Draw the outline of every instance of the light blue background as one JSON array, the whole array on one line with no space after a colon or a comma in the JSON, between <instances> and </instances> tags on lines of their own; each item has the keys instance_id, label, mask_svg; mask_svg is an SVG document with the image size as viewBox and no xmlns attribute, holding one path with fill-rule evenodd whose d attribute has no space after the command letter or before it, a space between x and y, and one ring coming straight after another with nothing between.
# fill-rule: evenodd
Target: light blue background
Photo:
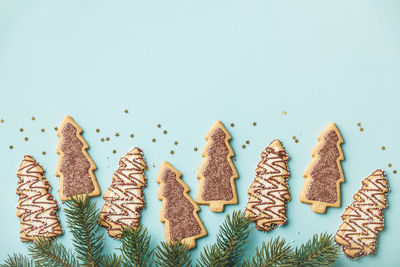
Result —
<instances>
[{"instance_id":1,"label":"light blue background","mask_svg":"<svg viewBox=\"0 0 400 267\"><path fill-rule=\"evenodd\" d=\"M158 185L155 180L161 161L168 160L184 174L183 179L192 190L190 194L194 199L199 185L194 173L203 161L200 152L193 152L193 147L203 148L204 135L218 118L228 125L233 121L237 126L228 129L233 137L231 144L236 153L236 166L240 177L237 181L239 204L226 207L226 213L217 214L210 212L207 206L201 206L200 215L208 231L208 236L198 240L198 247L192 251L194 260L205 245L215 241L217 227L228 213L246 207L247 189L254 177L254 170L262 150L273 138L281 139L291 157L290 164L291 176L289 182L292 199L288 205L288 224L269 233L252 230L247 256L253 254L255 247L279 235L296 245L309 239L312 234L327 231L334 234L341 222L340 216L360 186L361 180L377 168L383 168L387 173L391 188L388 198L390 206L385 213L385 229L379 236L377 254L354 261L347 260L342 254L335 266L398 266L400 259L398 248L400 233L399 227L400 175L392 173L393 169L400 169L399 150L400 42L400 1L351 1L219 1L1 1L0 6L0 117L6 121L0 125L0 198L2 209L0 261L10 252L27 252L27 245L19 241L19 220L15 215L17 178L15 174L24 154L31 154L43 165L57 200L59 184L54 174L58 156L55 151L58 139L53 128L59 125L64 115L72 115L84 130L84 136L91 147L89 152L98 167L96 174L103 193L109 185L120 156L135 146L142 148L149 164L148 186L145 190L147 207L142 214L142 222L150 230L153 245L164 239L164 227L159 221L160 202L157 198ZM342 208L331 208L323 215L312 213L309 205L299 203L298 197L303 182L302 173L312 159L310 155L320 132L331 120L337 123L345 140L343 165L346 181L342 186ZM107 252L121 244L107 236L106 246ZM70 246L71 234L67 232L58 240ZM166 136L155 126L160 122L168 132ZM247 138L252 142L246 150L240 148ZM66 227L65 214L60 210L61 224ZM111 142L100 143L100 137L111 137ZM102 197L95 197L98 207L103 205ZM363 133L358 130L357 121L366 129ZM295 135L301 140L297 145L291 138ZM168 154L171 149L175 149L176 155ZM129 139L129 133L135 133L135 138ZM172 144L176 140L180 141L177 147ZM14 145L15 149L10 151L8 145ZM158 142L152 143L151 138L157 138ZM22 139L29 136L29 143Z\"/></svg>"}]
</instances>

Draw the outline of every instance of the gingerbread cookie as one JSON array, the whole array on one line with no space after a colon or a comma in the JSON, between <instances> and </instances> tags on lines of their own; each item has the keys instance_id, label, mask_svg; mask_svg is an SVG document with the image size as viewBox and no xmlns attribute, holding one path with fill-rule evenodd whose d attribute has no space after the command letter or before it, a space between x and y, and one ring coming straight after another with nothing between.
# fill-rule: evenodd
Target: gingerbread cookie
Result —
<instances>
[{"instance_id":1,"label":"gingerbread cookie","mask_svg":"<svg viewBox=\"0 0 400 267\"><path fill-rule=\"evenodd\" d=\"M26 154L17 172L18 182L18 186L16 192L19 196L16 214L21 220L21 226L20 237L22 242L32 242L35 238L42 237L54 239L62 234L62 229L59 221L57 215L58 206L56 201L50 193L51 189L49 183L45 177L43 168L30 156Z\"/></svg>"},{"instance_id":2,"label":"gingerbread cookie","mask_svg":"<svg viewBox=\"0 0 400 267\"><path fill-rule=\"evenodd\" d=\"M289 177L288 164L289 157L279 140L274 140L261 154L261 159L256 168L256 177L248 190L249 198L247 206L245 210L245 216L254 221L256 225L256 228L262 231L269 231L274 229L278 226L285 224L287 220L286 215L286 204L290 199L289 187L287 181Z\"/></svg>"},{"instance_id":3,"label":"gingerbread cookie","mask_svg":"<svg viewBox=\"0 0 400 267\"><path fill-rule=\"evenodd\" d=\"M383 230L384 226L384 218L383 211L387 206L386 196L389 190L388 186L388 182L383 170L376 170L369 176L362 181L362 188L353 196L353 203L346 208L342 216L343 223L340 226L335 237L335 241L340 245L341 245L346 256L351 259L355 259L363 256L375 254L376 243L379 232Z\"/></svg>"},{"instance_id":4,"label":"gingerbread cookie","mask_svg":"<svg viewBox=\"0 0 400 267\"><path fill-rule=\"evenodd\" d=\"M207 232L197 213L200 209L198 205L192 200L188 194L189 190L188 186L180 179L181 173L170 164L165 161L161 165L157 180L160 185L158 196L159 200L162 200L161 214L160 217L161 222L165 223L165 235L167 243L175 242L180 240L182 244L186 244L190 248L196 247L196 239L205 236Z\"/></svg>"},{"instance_id":5,"label":"gingerbread cookie","mask_svg":"<svg viewBox=\"0 0 400 267\"><path fill-rule=\"evenodd\" d=\"M318 138L319 142L312 152L312 161L306 170L304 174L305 181L300 196L300 201L304 203L311 204L312 211L319 213L326 213L326 207L340 207L341 201L340 183L344 182L344 177L341 162L344 158L341 146L343 139L338 129L334 123L330 123Z\"/></svg>"},{"instance_id":6,"label":"gingerbread cookie","mask_svg":"<svg viewBox=\"0 0 400 267\"><path fill-rule=\"evenodd\" d=\"M66 115L57 133L60 138L57 148L57 153L60 155L56 171L56 176L60 177L60 199L63 201L71 200L71 196L86 195L87 193L89 197L100 195L101 191L94 173L96 166L87 151L89 147L87 143L81 135L82 130L73 119L72 117Z\"/></svg>"},{"instance_id":7,"label":"gingerbread cookie","mask_svg":"<svg viewBox=\"0 0 400 267\"><path fill-rule=\"evenodd\" d=\"M231 137L221 121L217 121L211 128L205 138L207 142L202 152L204 158L203 162L198 171L197 176L199 180L199 190L196 199L196 203L204 205L209 205L212 212L222 212L224 209L224 205L232 204L236 204L238 201L235 183L235 179L239 177L231 158L235 155L229 143Z\"/></svg>"},{"instance_id":8,"label":"gingerbread cookie","mask_svg":"<svg viewBox=\"0 0 400 267\"><path fill-rule=\"evenodd\" d=\"M124 227L131 227L136 229L139 225L140 213L145 207L145 201L143 189L146 185L146 177L144 173L147 169L147 166L141 149L135 147L133 149L120 159L118 168L114 173L111 186L108 189L103 197L105 203L100 215L100 224L106 228L110 236L116 238L120 238Z\"/></svg>"}]
</instances>

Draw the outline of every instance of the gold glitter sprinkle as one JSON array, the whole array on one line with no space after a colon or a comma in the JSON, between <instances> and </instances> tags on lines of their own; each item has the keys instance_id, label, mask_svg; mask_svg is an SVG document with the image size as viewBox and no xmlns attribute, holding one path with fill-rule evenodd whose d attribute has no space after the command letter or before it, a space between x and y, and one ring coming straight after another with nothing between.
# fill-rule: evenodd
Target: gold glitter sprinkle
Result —
<instances>
[{"instance_id":1,"label":"gold glitter sprinkle","mask_svg":"<svg viewBox=\"0 0 400 267\"><path fill-rule=\"evenodd\" d=\"M174 155L175 153L174 149L173 151L172 149L170 152L171 155Z\"/></svg>"},{"instance_id":2,"label":"gold glitter sprinkle","mask_svg":"<svg viewBox=\"0 0 400 267\"><path fill-rule=\"evenodd\" d=\"M130 138L134 138L134 134L130 134Z\"/></svg>"},{"instance_id":3,"label":"gold glitter sprinkle","mask_svg":"<svg viewBox=\"0 0 400 267\"><path fill-rule=\"evenodd\" d=\"M176 146L180 143L177 141L175 141L174 144Z\"/></svg>"},{"instance_id":4,"label":"gold glitter sprinkle","mask_svg":"<svg viewBox=\"0 0 400 267\"><path fill-rule=\"evenodd\" d=\"M155 138L153 138L152 141L154 143L156 143L157 139Z\"/></svg>"},{"instance_id":5,"label":"gold glitter sprinkle","mask_svg":"<svg viewBox=\"0 0 400 267\"><path fill-rule=\"evenodd\" d=\"M386 148L387 147L383 146L381 148L382 151L386 150Z\"/></svg>"},{"instance_id":6,"label":"gold glitter sprinkle","mask_svg":"<svg viewBox=\"0 0 400 267\"><path fill-rule=\"evenodd\" d=\"M31 118L32 121L35 121L36 119L33 115Z\"/></svg>"},{"instance_id":7,"label":"gold glitter sprinkle","mask_svg":"<svg viewBox=\"0 0 400 267\"><path fill-rule=\"evenodd\" d=\"M4 123L5 121L6 120L2 119L1 118L0 123Z\"/></svg>"},{"instance_id":8,"label":"gold glitter sprinkle","mask_svg":"<svg viewBox=\"0 0 400 267\"><path fill-rule=\"evenodd\" d=\"M57 131L58 131L58 127L54 127L54 130Z\"/></svg>"},{"instance_id":9,"label":"gold glitter sprinkle","mask_svg":"<svg viewBox=\"0 0 400 267\"><path fill-rule=\"evenodd\" d=\"M359 121L357 124L358 127L361 127L361 123Z\"/></svg>"},{"instance_id":10,"label":"gold glitter sprinkle","mask_svg":"<svg viewBox=\"0 0 400 267\"><path fill-rule=\"evenodd\" d=\"M101 138L100 141L103 142L106 140L103 138Z\"/></svg>"},{"instance_id":11,"label":"gold glitter sprinkle","mask_svg":"<svg viewBox=\"0 0 400 267\"><path fill-rule=\"evenodd\" d=\"M120 135L117 131L115 134L116 137L119 137Z\"/></svg>"},{"instance_id":12,"label":"gold glitter sprinkle","mask_svg":"<svg viewBox=\"0 0 400 267\"><path fill-rule=\"evenodd\" d=\"M46 155L47 154L45 150L44 152L43 150L42 155Z\"/></svg>"},{"instance_id":13,"label":"gold glitter sprinkle","mask_svg":"<svg viewBox=\"0 0 400 267\"><path fill-rule=\"evenodd\" d=\"M116 154L117 151L115 149L111 151L113 152L111 153Z\"/></svg>"},{"instance_id":14,"label":"gold glitter sprinkle","mask_svg":"<svg viewBox=\"0 0 400 267\"><path fill-rule=\"evenodd\" d=\"M163 132L164 135L167 135L168 133L167 129L166 131L165 129Z\"/></svg>"},{"instance_id":15,"label":"gold glitter sprinkle","mask_svg":"<svg viewBox=\"0 0 400 267\"><path fill-rule=\"evenodd\" d=\"M42 127L41 132L44 133L45 131L44 127L43 129Z\"/></svg>"},{"instance_id":16,"label":"gold glitter sprinkle","mask_svg":"<svg viewBox=\"0 0 400 267\"><path fill-rule=\"evenodd\" d=\"M100 133L100 129L98 127L96 130L96 133Z\"/></svg>"},{"instance_id":17,"label":"gold glitter sprinkle","mask_svg":"<svg viewBox=\"0 0 400 267\"><path fill-rule=\"evenodd\" d=\"M157 128L161 128L163 126L161 124L157 124Z\"/></svg>"},{"instance_id":18,"label":"gold glitter sprinkle","mask_svg":"<svg viewBox=\"0 0 400 267\"><path fill-rule=\"evenodd\" d=\"M9 148L11 150L15 147L12 145L10 145Z\"/></svg>"},{"instance_id":19,"label":"gold glitter sprinkle","mask_svg":"<svg viewBox=\"0 0 400 267\"><path fill-rule=\"evenodd\" d=\"M235 127L235 123L231 123L230 125L231 127Z\"/></svg>"},{"instance_id":20,"label":"gold glitter sprinkle","mask_svg":"<svg viewBox=\"0 0 400 267\"><path fill-rule=\"evenodd\" d=\"M298 138L296 136L292 136L292 139L295 140Z\"/></svg>"},{"instance_id":21,"label":"gold glitter sprinkle","mask_svg":"<svg viewBox=\"0 0 400 267\"><path fill-rule=\"evenodd\" d=\"M199 148L195 147L193 148L194 152L197 152L199 150L197 149Z\"/></svg>"},{"instance_id":22,"label":"gold glitter sprinkle","mask_svg":"<svg viewBox=\"0 0 400 267\"><path fill-rule=\"evenodd\" d=\"M126 108L124 111L125 114L128 114L129 112L128 108L127 110Z\"/></svg>"},{"instance_id":23,"label":"gold glitter sprinkle","mask_svg":"<svg viewBox=\"0 0 400 267\"><path fill-rule=\"evenodd\" d=\"M284 115L287 115L287 111L283 110L285 111L282 111L283 116Z\"/></svg>"},{"instance_id":24,"label":"gold glitter sprinkle","mask_svg":"<svg viewBox=\"0 0 400 267\"><path fill-rule=\"evenodd\" d=\"M253 126L257 126L257 122L253 122Z\"/></svg>"},{"instance_id":25,"label":"gold glitter sprinkle","mask_svg":"<svg viewBox=\"0 0 400 267\"><path fill-rule=\"evenodd\" d=\"M393 170L393 174L397 174L397 170Z\"/></svg>"},{"instance_id":26,"label":"gold glitter sprinkle","mask_svg":"<svg viewBox=\"0 0 400 267\"><path fill-rule=\"evenodd\" d=\"M242 145L242 149L246 149L246 145Z\"/></svg>"},{"instance_id":27,"label":"gold glitter sprinkle","mask_svg":"<svg viewBox=\"0 0 400 267\"><path fill-rule=\"evenodd\" d=\"M110 138L108 137L106 137L106 141L110 141Z\"/></svg>"},{"instance_id":28,"label":"gold glitter sprinkle","mask_svg":"<svg viewBox=\"0 0 400 267\"><path fill-rule=\"evenodd\" d=\"M364 132L364 128L361 127L359 130L362 132Z\"/></svg>"},{"instance_id":29,"label":"gold glitter sprinkle","mask_svg":"<svg viewBox=\"0 0 400 267\"><path fill-rule=\"evenodd\" d=\"M248 145L250 144L250 141L248 140L247 139L245 143Z\"/></svg>"},{"instance_id":30,"label":"gold glitter sprinkle","mask_svg":"<svg viewBox=\"0 0 400 267\"><path fill-rule=\"evenodd\" d=\"M27 142L29 139L30 138L26 137L23 139Z\"/></svg>"},{"instance_id":31,"label":"gold glitter sprinkle","mask_svg":"<svg viewBox=\"0 0 400 267\"><path fill-rule=\"evenodd\" d=\"M299 140L297 139L296 138L295 143L299 143Z\"/></svg>"},{"instance_id":32,"label":"gold glitter sprinkle","mask_svg":"<svg viewBox=\"0 0 400 267\"><path fill-rule=\"evenodd\" d=\"M388 167L391 168L392 166L391 162L390 164L389 162Z\"/></svg>"},{"instance_id":33,"label":"gold glitter sprinkle","mask_svg":"<svg viewBox=\"0 0 400 267\"><path fill-rule=\"evenodd\" d=\"M19 131L22 132L25 130L22 128L20 128Z\"/></svg>"}]
</instances>

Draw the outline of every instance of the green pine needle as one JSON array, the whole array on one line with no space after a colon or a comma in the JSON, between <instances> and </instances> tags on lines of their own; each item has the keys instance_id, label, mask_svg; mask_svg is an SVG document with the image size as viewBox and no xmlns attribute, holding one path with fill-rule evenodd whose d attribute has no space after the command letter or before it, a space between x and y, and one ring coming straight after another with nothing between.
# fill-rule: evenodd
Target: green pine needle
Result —
<instances>
[{"instance_id":1,"label":"green pine needle","mask_svg":"<svg viewBox=\"0 0 400 267\"><path fill-rule=\"evenodd\" d=\"M136 229L130 228L125 228L122 234L121 241L122 245L120 249L124 258L125 263L129 266L140 267L144 267L151 266L152 262L149 262L153 252L153 250L150 250L150 237L146 228L141 225Z\"/></svg>"},{"instance_id":2,"label":"green pine needle","mask_svg":"<svg viewBox=\"0 0 400 267\"><path fill-rule=\"evenodd\" d=\"M307 243L302 245L298 248L296 248L295 253L297 266L307 267L328 266L332 265L336 261L339 256L340 247L334 242L332 234L324 233L319 235L315 234Z\"/></svg>"},{"instance_id":3,"label":"green pine needle","mask_svg":"<svg viewBox=\"0 0 400 267\"><path fill-rule=\"evenodd\" d=\"M246 218L243 213L239 211L235 211L232 215L228 215L219 230L217 237L217 241L215 245L210 247L206 247L201 254L198 264L200 266L208 266L208 264L213 264L213 266L235 266L242 258L248 236L251 230L249 227L251 221Z\"/></svg>"},{"instance_id":4,"label":"green pine needle","mask_svg":"<svg viewBox=\"0 0 400 267\"><path fill-rule=\"evenodd\" d=\"M183 245L178 241L173 243L169 245L163 241L155 250L155 261L157 266L166 267L185 267L190 266L191 262L190 258L191 254L189 252L189 246Z\"/></svg>"},{"instance_id":5,"label":"green pine needle","mask_svg":"<svg viewBox=\"0 0 400 267\"><path fill-rule=\"evenodd\" d=\"M78 263L73 254L72 251L67 250L63 245L58 243L54 241L53 242L46 238L40 237L35 240L33 246L32 244L29 248L30 255L34 260L36 264L44 266L54 266L71 267L78 266Z\"/></svg>"},{"instance_id":6,"label":"green pine needle","mask_svg":"<svg viewBox=\"0 0 400 267\"><path fill-rule=\"evenodd\" d=\"M103 234L99 234L99 211L96 207L95 203L89 203L89 198L86 194L86 197L72 197L72 201L65 202L67 207L65 210L68 226L73 236L73 244L79 259L87 266L98 266L102 260L103 256L102 253L104 246Z\"/></svg>"},{"instance_id":7,"label":"green pine needle","mask_svg":"<svg viewBox=\"0 0 400 267\"><path fill-rule=\"evenodd\" d=\"M0 264L0 267L37 267L41 265L37 264L36 264L26 256L25 256L21 254L15 254L15 253L11 256L12 255L7 255L7 258L3 264Z\"/></svg>"},{"instance_id":8,"label":"green pine needle","mask_svg":"<svg viewBox=\"0 0 400 267\"><path fill-rule=\"evenodd\" d=\"M123 260L121 256L114 253L103 258L102 263L101 261L101 266L104 267L117 267L124 266L124 264Z\"/></svg>"},{"instance_id":9,"label":"green pine needle","mask_svg":"<svg viewBox=\"0 0 400 267\"><path fill-rule=\"evenodd\" d=\"M285 240L279 237L269 241L266 245L264 241L261 248L261 249L256 248L256 252L254 256L249 260L244 262L242 266L245 267L262 267L285 266L294 266L293 255L293 251L290 245L287 244Z\"/></svg>"}]
</instances>

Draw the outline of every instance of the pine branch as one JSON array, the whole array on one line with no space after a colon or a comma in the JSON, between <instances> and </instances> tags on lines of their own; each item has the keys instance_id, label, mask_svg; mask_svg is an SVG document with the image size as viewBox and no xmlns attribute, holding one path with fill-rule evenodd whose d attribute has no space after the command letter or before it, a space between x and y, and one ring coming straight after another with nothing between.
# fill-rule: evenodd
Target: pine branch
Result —
<instances>
[{"instance_id":1,"label":"pine branch","mask_svg":"<svg viewBox=\"0 0 400 267\"><path fill-rule=\"evenodd\" d=\"M150 264L149 261L154 250L150 250L150 236L146 228L141 225L136 229L130 228L125 228L122 234L121 241L122 245L120 249L124 258L125 264L129 266L140 267L144 267L151 266L152 262Z\"/></svg>"},{"instance_id":2,"label":"pine branch","mask_svg":"<svg viewBox=\"0 0 400 267\"><path fill-rule=\"evenodd\" d=\"M7 255L7 259L3 262L5 263L0 264L0 267L37 267L41 266L39 264L35 264L33 260L30 259L26 256L21 254L17 254L15 253L11 256L12 255Z\"/></svg>"},{"instance_id":3,"label":"pine branch","mask_svg":"<svg viewBox=\"0 0 400 267\"><path fill-rule=\"evenodd\" d=\"M121 256L114 253L111 254L105 257L104 256L100 265L103 267L117 267L124 266L124 262Z\"/></svg>"},{"instance_id":4,"label":"pine branch","mask_svg":"<svg viewBox=\"0 0 400 267\"><path fill-rule=\"evenodd\" d=\"M333 235L326 233L324 233L319 235L315 234L307 243L300 246L300 248L296 248L295 253L296 266L308 267L319 266L329 266L333 264L339 256L340 247L333 241Z\"/></svg>"},{"instance_id":5,"label":"pine branch","mask_svg":"<svg viewBox=\"0 0 400 267\"><path fill-rule=\"evenodd\" d=\"M84 265L93 267L99 265L103 257L102 252L104 248L103 241L103 234L99 234L99 210L96 208L95 203L89 203L89 198L86 194L86 197L72 197L72 201L66 202L67 209L65 209L68 226L73 236L73 244L78 255L77 257L82 261Z\"/></svg>"},{"instance_id":6,"label":"pine branch","mask_svg":"<svg viewBox=\"0 0 400 267\"><path fill-rule=\"evenodd\" d=\"M232 215L228 215L219 230L217 237L217 241L215 245L210 247L206 247L201 254L198 264L200 266L208 266L208 264L215 264L212 266L226 266L224 265L232 266L238 263L242 258L248 236L251 230L249 226L251 222L245 217L243 213L239 211L235 211Z\"/></svg>"},{"instance_id":7,"label":"pine branch","mask_svg":"<svg viewBox=\"0 0 400 267\"><path fill-rule=\"evenodd\" d=\"M190 259L191 253L189 253L189 247L182 245L179 241L173 243L169 245L165 242L161 242L161 244L156 247L155 252L155 261L158 266L165 267L186 267L191 266L191 261Z\"/></svg>"},{"instance_id":8,"label":"pine branch","mask_svg":"<svg viewBox=\"0 0 400 267\"><path fill-rule=\"evenodd\" d=\"M33 245L29 247L30 256L32 257L37 265L48 266L55 266L70 267L79 266L78 263L73 254L72 251L67 250L63 245L58 243L54 241L53 242L46 238L40 237L35 240Z\"/></svg>"},{"instance_id":9,"label":"pine branch","mask_svg":"<svg viewBox=\"0 0 400 267\"><path fill-rule=\"evenodd\" d=\"M289 244L287 244L285 240L279 237L269 241L266 245L264 241L261 248L261 249L256 248L256 252L254 256L250 260L246 261L241 265L244 267L262 267L285 266L293 266L294 260L293 250Z\"/></svg>"}]
</instances>

